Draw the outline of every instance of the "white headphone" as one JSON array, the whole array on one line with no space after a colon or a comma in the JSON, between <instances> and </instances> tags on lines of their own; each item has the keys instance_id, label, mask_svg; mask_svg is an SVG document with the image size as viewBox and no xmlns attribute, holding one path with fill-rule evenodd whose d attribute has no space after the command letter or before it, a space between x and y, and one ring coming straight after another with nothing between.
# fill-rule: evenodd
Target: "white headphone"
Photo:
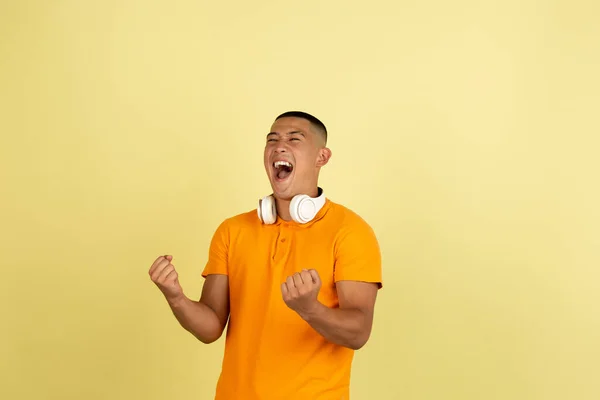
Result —
<instances>
[{"instance_id":1,"label":"white headphone","mask_svg":"<svg viewBox=\"0 0 600 400\"><path fill-rule=\"evenodd\" d=\"M326 200L322 189L318 188L319 193L318 197L314 198L304 194L294 196L290 204L290 212L292 219L296 222L301 224L309 222L313 219L324 205ZM265 224L272 224L276 222L277 218L276 202L273 196L269 195L259 200L259 204L257 210L258 218Z\"/></svg>"}]
</instances>

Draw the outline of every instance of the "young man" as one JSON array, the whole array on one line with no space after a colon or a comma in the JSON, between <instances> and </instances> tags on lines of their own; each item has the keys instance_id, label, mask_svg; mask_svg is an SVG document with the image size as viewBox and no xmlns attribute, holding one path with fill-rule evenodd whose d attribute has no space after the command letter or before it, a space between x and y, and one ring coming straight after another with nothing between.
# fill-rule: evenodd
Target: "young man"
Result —
<instances>
[{"instance_id":1,"label":"young man","mask_svg":"<svg viewBox=\"0 0 600 400\"><path fill-rule=\"evenodd\" d=\"M370 226L353 211L328 199L318 184L319 171L330 159L326 128L317 118L302 112L287 112L276 118L266 138L264 164L273 193L259 201L258 209L226 219L217 228L210 245L207 264L202 274L205 279L200 300L194 301L185 296L177 278L172 256L160 256L151 266L149 274L164 295L179 323L203 343L212 343L221 336L229 319L222 370L216 389L216 400L335 400L348 399L351 364L355 350L360 349L370 337L377 291L382 287L381 258L377 240Z\"/></svg>"}]
</instances>

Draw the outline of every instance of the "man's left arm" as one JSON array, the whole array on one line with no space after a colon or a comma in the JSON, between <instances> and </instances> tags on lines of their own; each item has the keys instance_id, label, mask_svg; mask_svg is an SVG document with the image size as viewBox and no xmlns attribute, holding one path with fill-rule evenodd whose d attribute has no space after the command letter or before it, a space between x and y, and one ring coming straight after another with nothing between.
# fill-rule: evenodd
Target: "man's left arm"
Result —
<instances>
[{"instance_id":1,"label":"man's left arm","mask_svg":"<svg viewBox=\"0 0 600 400\"><path fill-rule=\"evenodd\" d=\"M330 342L356 350L364 346L370 337L373 323L374 309L378 290L382 287L381 266L381 256L377 240L372 229L361 220L362 224L345 230L335 250L336 255L335 278L339 307L332 308L318 302L318 294L321 287L321 281L316 269L304 270L289 277L281 286L283 300L318 332Z\"/></svg>"},{"instance_id":2,"label":"man's left arm","mask_svg":"<svg viewBox=\"0 0 600 400\"><path fill-rule=\"evenodd\" d=\"M326 339L333 343L356 350L364 346L370 337L373 320L375 302L378 289L377 283L354 281L339 281L336 285L338 294L339 308L331 308L319 302L316 297L321 285L320 278L315 270L309 270L296 274L289 278L282 286L284 301L293 309L309 324Z\"/></svg>"}]
</instances>

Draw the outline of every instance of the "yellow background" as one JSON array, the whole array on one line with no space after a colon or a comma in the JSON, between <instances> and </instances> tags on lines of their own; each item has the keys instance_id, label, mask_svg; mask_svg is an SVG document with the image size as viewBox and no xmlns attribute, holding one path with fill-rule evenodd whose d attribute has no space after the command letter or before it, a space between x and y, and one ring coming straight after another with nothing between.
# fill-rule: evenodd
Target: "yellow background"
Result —
<instances>
[{"instance_id":1,"label":"yellow background","mask_svg":"<svg viewBox=\"0 0 600 400\"><path fill-rule=\"evenodd\" d=\"M294 108L314 113L328 125L333 156L321 179L329 197L355 210L372 224L382 244L385 286L379 297L371 342L356 354L352 384L352 399L445 400L593 400L600 398L600 186L599 137L600 6L598 2L364 1L242 2L174 1L3 1L0 7L1 261L0 399L211 399L220 367L224 340L206 347L180 328L146 271L157 255L172 253L187 295L197 298L209 240L218 223L228 216L251 209L270 189L261 163L265 135L276 114Z\"/></svg>"}]
</instances>

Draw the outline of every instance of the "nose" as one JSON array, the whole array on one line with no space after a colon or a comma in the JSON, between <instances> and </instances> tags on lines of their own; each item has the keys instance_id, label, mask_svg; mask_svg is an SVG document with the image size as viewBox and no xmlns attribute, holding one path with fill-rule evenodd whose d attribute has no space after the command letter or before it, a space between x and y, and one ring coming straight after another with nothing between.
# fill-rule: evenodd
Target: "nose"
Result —
<instances>
[{"instance_id":1,"label":"nose","mask_svg":"<svg viewBox=\"0 0 600 400\"><path fill-rule=\"evenodd\" d=\"M285 153L287 151L286 147L282 144L278 144L276 148L275 149L275 153Z\"/></svg>"}]
</instances>

